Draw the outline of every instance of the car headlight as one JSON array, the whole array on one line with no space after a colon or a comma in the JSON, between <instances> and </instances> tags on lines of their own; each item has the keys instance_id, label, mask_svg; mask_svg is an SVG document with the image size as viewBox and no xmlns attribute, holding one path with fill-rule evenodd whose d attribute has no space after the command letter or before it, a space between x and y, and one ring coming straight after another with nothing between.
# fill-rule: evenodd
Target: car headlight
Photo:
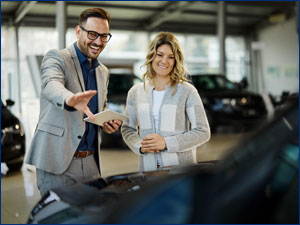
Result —
<instances>
[{"instance_id":1,"label":"car headlight","mask_svg":"<svg viewBox=\"0 0 300 225\"><path fill-rule=\"evenodd\" d=\"M231 103L231 99L229 98L223 98L221 101L223 105L229 105Z\"/></svg>"},{"instance_id":2,"label":"car headlight","mask_svg":"<svg viewBox=\"0 0 300 225\"><path fill-rule=\"evenodd\" d=\"M19 134L22 136L24 135L24 127L20 124L16 124L5 128L1 130L3 134L4 133L8 133Z\"/></svg>"},{"instance_id":3,"label":"car headlight","mask_svg":"<svg viewBox=\"0 0 300 225\"><path fill-rule=\"evenodd\" d=\"M16 124L5 128L1 130L1 144L3 144L5 139L8 134L19 134L20 136L24 136L24 127L20 124Z\"/></svg>"},{"instance_id":4,"label":"car headlight","mask_svg":"<svg viewBox=\"0 0 300 225\"><path fill-rule=\"evenodd\" d=\"M241 105L246 105L248 103L248 99L245 97L241 97L243 98L238 99L238 104Z\"/></svg>"}]
</instances>

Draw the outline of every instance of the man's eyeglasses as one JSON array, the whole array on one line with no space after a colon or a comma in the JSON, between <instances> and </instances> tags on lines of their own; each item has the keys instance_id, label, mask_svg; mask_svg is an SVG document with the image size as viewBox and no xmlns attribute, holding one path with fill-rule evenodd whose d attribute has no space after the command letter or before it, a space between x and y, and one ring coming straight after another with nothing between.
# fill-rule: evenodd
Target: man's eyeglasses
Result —
<instances>
[{"instance_id":1,"label":"man's eyeglasses","mask_svg":"<svg viewBox=\"0 0 300 225\"><path fill-rule=\"evenodd\" d=\"M87 30L82 26L79 27L82 29L82 30L87 32L87 35L88 39L93 40L95 40L100 36L101 41L106 42L108 42L112 36L110 33L104 34L106 33L102 34L98 33L94 31Z\"/></svg>"}]
</instances>

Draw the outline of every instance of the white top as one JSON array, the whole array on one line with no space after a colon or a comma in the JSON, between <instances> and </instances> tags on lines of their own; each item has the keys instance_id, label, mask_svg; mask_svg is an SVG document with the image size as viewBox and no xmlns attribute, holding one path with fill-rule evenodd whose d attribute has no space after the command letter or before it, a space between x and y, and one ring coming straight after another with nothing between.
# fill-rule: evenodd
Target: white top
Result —
<instances>
[{"instance_id":1,"label":"white top","mask_svg":"<svg viewBox=\"0 0 300 225\"><path fill-rule=\"evenodd\" d=\"M155 128L155 132L156 134L159 129L158 130L159 113L160 107L166 90L160 91L153 90L152 95L152 102L153 106L152 109L153 113L153 117ZM157 162L157 165L163 166L162 163L161 155L159 153L155 153L155 158Z\"/></svg>"},{"instance_id":2,"label":"white top","mask_svg":"<svg viewBox=\"0 0 300 225\"><path fill-rule=\"evenodd\" d=\"M152 95L153 102L152 100L153 106L152 108L153 112L153 117L155 126L155 130L157 133L158 128L159 112L160 108L164 95L165 91L163 90L164 91L159 91L153 90Z\"/></svg>"}]
</instances>

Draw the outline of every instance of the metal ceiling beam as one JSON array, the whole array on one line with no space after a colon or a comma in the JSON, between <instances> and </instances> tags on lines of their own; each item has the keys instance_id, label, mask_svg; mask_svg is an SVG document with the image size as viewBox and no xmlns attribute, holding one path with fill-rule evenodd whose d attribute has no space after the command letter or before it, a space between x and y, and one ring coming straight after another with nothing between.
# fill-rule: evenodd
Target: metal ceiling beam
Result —
<instances>
[{"instance_id":1,"label":"metal ceiling beam","mask_svg":"<svg viewBox=\"0 0 300 225\"><path fill-rule=\"evenodd\" d=\"M194 10L188 9L190 10L185 10L181 13L186 14L191 14L206 15L217 16L217 11L200 10ZM239 13L227 12L226 15L228 17L232 17L249 18L256 18L259 16L255 14L243 13Z\"/></svg>"},{"instance_id":2,"label":"metal ceiling beam","mask_svg":"<svg viewBox=\"0 0 300 225\"><path fill-rule=\"evenodd\" d=\"M38 1L23 1L20 5L17 10L16 10L14 23L17 24L22 20L29 11L37 2Z\"/></svg>"},{"instance_id":3,"label":"metal ceiling beam","mask_svg":"<svg viewBox=\"0 0 300 225\"><path fill-rule=\"evenodd\" d=\"M183 11L189 6L195 2L193 1L175 1L167 3L162 11L153 15L148 19L149 23L148 24L144 29L148 31L151 30L158 26L164 22L170 19L177 13L179 13Z\"/></svg>"},{"instance_id":4,"label":"metal ceiling beam","mask_svg":"<svg viewBox=\"0 0 300 225\"><path fill-rule=\"evenodd\" d=\"M157 11L161 10L161 7L153 6L145 6L125 5L121 5L109 4L101 2L100 3L96 1L91 3L92 2L72 1L68 1L66 2L67 6L71 6L92 7L101 7L119 9L129 9L145 11ZM217 14L216 10L197 10L190 9L186 10L183 10L182 13L187 14L192 14L211 15L216 16ZM227 12L227 17L244 17L249 18L249 17L253 18L257 18L257 16L255 13L254 15L249 13L235 13ZM47 4L52 3L50 4L55 4L55 2L43 1L42 1L38 3L41 4ZM214 2L205 2L207 3L211 3L212 5L216 5L216 3Z\"/></svg>"},{"instance_id":5,"label":"metal ceiling beam","mask_svg":"<svg viewBox=\"0 0 300 225\"><path fill-rule=\"evenodd\" d=\"M106 9L108 8L123 9L143 10L146 11L156 11L160 9L160 7L150 6L144 6L126 5L118 5L101 2L96 1L91 3L92 2L84 2L72 1L68 1L66 2L67 6L73 6L90 7L102 7ZM125 2L126 4L126 1Z\"/></svg>"},{"instance_id":6,"label":"metal ceiling beam","mask_svg":"<svg viewBox=\"0 0 300 225\"><path fill-rule=\"evenodd\" d=\"M160 10L160 7L156 6L145 6L127 5L121 5L111 4L101 1L88 2L82 1L66 1L67 8L69 6L77 7L76 6L84 8L97 7L101 7L105 9L111 8L118 9L127 9L149 11L156 11ZM45 4L54 4L57 2L53 1L40 1L39 3L40 5ZM126 3L126 1L123 2Z\"/></svg>"}]
</instances>

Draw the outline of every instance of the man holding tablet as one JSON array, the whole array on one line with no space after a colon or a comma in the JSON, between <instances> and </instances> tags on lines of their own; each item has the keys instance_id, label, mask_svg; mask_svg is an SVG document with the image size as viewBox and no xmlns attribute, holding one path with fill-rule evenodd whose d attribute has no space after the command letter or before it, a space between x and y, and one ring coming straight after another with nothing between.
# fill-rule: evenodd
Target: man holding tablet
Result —
<instances>
[{"instance_id":1,"label":"man holding tablet","mask_svg":"<svg viewBox=\"0 0 300 225\"><path fill-rule=\"evenodd\" d=\"M66 186L95 179L100 177L100 168L99 161L101 136L100 138L100 127L92 123L86 123L83 119L87 116L91 119L95 119L94 114L102 111L106 108L107 88L109 76L108 70L98 59L98 57L112 36L109 32L110 16L106 11L100 8L91 8L83 11L80 16L79 23L75 28L77 41L68 48L61 50L50 50L44 57L41 67L41 75L40 114L39 119L31 145L25 162L36 167L37 184L42 196L50 189L60 186ZM112 133L119 129L121 122L120 120L113 120L103 124L102 128L105 133Z\"/></svg>"}]
</instances>

